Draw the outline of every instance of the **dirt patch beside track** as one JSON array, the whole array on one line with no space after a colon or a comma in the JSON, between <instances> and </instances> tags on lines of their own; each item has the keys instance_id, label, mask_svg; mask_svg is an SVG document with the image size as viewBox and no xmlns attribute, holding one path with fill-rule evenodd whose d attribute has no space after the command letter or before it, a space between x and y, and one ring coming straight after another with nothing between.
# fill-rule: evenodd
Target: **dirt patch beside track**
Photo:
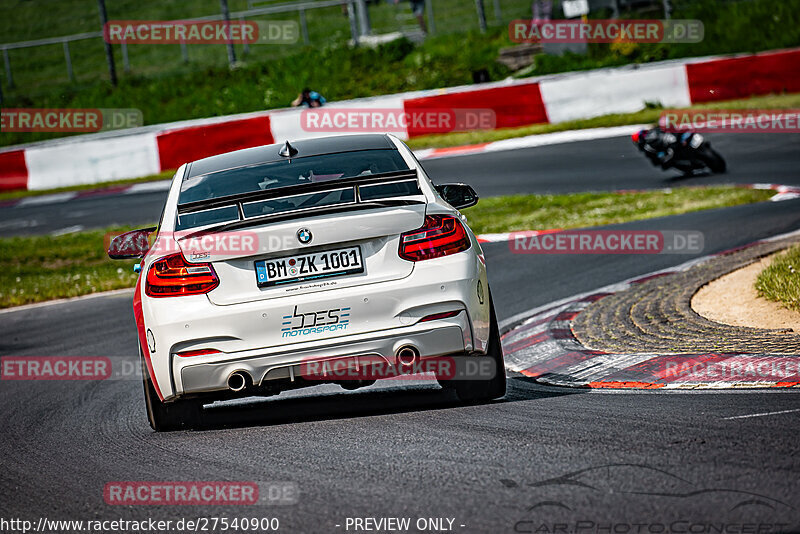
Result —
<instances>
[{"instance_id":1,"label":"dirt patch beside track","mask_svg":"<svg viewBox=\"0 0 800 534\"><path fill-rule=\"evenodd\" d=\"M769 266L777 253L763 258L754 263L723 276L701 288L692 298L691 306L700 315L710 320L729 325L768 329L790 329L800 334L800 312L790 310L777 303L759 297L754 286L756 278L763 269Z\"/></svg>"}]
</instances>

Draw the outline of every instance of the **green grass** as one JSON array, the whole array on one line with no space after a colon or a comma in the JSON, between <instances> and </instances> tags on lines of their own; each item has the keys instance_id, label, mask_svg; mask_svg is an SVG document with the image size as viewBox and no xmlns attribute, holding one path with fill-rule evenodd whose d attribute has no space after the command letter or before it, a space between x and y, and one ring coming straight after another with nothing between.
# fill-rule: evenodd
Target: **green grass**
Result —
<instances>
[{"instance_id":1,"label":"green grass","mask_svg":"<svg viewBox=\"0 0 800 534\"><path fill-rule=\"evenodd\" d=\"M182 62L179 45L140 45L128 47L133 71L123 73L119 46L113 46L121 81L115 89L109 83L100 39L72 43L71 48L77 82L67 81L61 45L10 51L9 55L17 87L11 90L3 78L4 107L112 108L139 108L147 124L285 107L303 86L315 87L331 101L471 83L473 70L487 69L493 81L509 76L509 70L496 62L499 49L511 45L505 22L530 15L530 1L500 0L504 21L496 21L491 3L485 3L490 30L484 34L478 32L473 3L462 0L436 0L436 33L417 46L404 39L375 49L348 47L349 25L339 6L307 12L312 44L287 46L253 45L245 56L241 46L236 48L240 61L233 70L228 67L224 45L190 45L188 63ZM749 52L800 45L800 0L788 0L776 3L768 0L674 0L674 18L699 18L705 22L706 40L697 44L646 44L621 50L605 44L590 45L588 55L537 56L532 75L718 53ZM94 0L13 0L0 4L0 34L4 43L99 29ZM218 0L187 1L117 0L108 3L109 19L174 19L219 13ZM407 1L394 5L382 2L369 8L376 34L412 24ZM0 146L56 137L51 133L24 133L0 132ZM229 0L232 11L246 8L246 0Z\"/></svg>"},{"instance_id":2,"label":"green grass","mask_svg":"<svg viewBox=\"0 0 800 534\"><path fill-rule=\"evenodd\" d=\"M482 130L422 136L409 139L406 143L413 149L459 146L497 141L511 138L571 130L601 127L608 127L635 124L656 123L664 109L660 107L649 107L638 112L621 114L611 114L593 118L567 121L554 124L537 124L514 128L503 128L495 130ZM800 93L762 96L690 106L689 109L783 109L800 107Z\"/></svg>"},{"instance_id":3,"label":"green grass","mask_svg":"<svg viewBox=\"0 0 800 534\"><path fill-rule=\"evenodd\" d=\"M447 36L432 37L419 47L404 38L375 48L351 49L342 45L299 51L292 55L256 61L247 59L235 69L197 65L163 75L138 74L121 78L119 86L114 88L97 77L76 84L38 83L12 91L4 90L6 107L67 108L135 108L141 110L144 124L151 124L287 107L305 85L316 90L332 101L471 83L473 69L486 66L496 79L508 74L507 68L494 62L497 49L507 38L499 28L486 34L465 34L466 42L456 48ZM65 134L43 132L2 132L0 136L0 145L8 145L60 137Z\"/></svg>"},{"instance_id":4,"label":"green grass","mask_svg":"<svg viewBox=\"0 0 800 534\"><path fill-rule=\"evenodd\" d=\"M583 70L624 65L630 63L642 63L693 56L699 56L740 52L754 52L769 49L786 48L800 45L800 2L792 0L777 3L766 0L743 1L727 0L675 0L670 2L673 6L673 19L700 19L704 24L704 40L698 43L684 44L650 43L618 46L614 44L589 44L586 56L567 53L561 56L538 55L532 68L517 75L548 74L576 70ZM662 18L662 13L656 12L638 18ZM592 18L610 17L609 12L592 14Z\"/></svg>"},{"instance_id":5,"label":"green grass","mask_svg":"<svg viewBox=\"0 0 800 534\"><path fill-rule=\"evenodd\" d=\"M139 178L117 180L92 184L86 184L43 190L28 190L0 191L0 201L12 200L25 197L36 196L58 193L75 191L101 189L133 184L147 182L171 179L175 173L175 169L163 171L160 173Z\"/></svg>"},{"instance_id":6,"label":"green grass","mask_svg":"<svg viewBox=\"0 0 800 534\"><path fill-rule=\"evenodd\" d=\"M111 261L106 255L104 243L105 230L98 230L58 236L17 237L0 239L0 308L60 298L77 296L104 291L135 286L137 275L132 271L133 261ZM117 228L106 230L120 233L125 230Z\"/></svg>"},{"instance_id":7,"label":"green grass","mask_svg":"<svg viewBox=\"0 0 800 534\"><path fill-rule=\"evenodd\" d=\"M481 199L477 206L463 211L474 233L496 233L522 230L567 229L620 223L710 209L764 201L773 196L775 192L726 186L682 188L659 191L633 192L621 195L616 193L587 193L552 195L516 195Z\"/></svg>"},{"instance_id":8,"label":"green grass","mask_svg":"<svg viewBox=\"0 0 800 534\"><path fill-rule=\"evenodd\" d=\"M796 311L800 311L800 246L795 246L776 257L771 264L758 275L755 285L758 295L768 300L781 303L785 308Z\"/></svg>"},{"instance_id":9,"label":"green grass","mask_svg":"<svg viewBox=\"0 0 800 534\"><path fill-rule=\"evenodd\" d=\"M568 195L524 195L481 199L478 206L464 210L475 233L554 228L572 228L623 222L766 200L773 192L730 187L682 188L672 191L652 191L620 195L613 193L592 193ZM90 231L58 236L0 238L0 308L134 286L136 281L132 261L112 261L105 256L106 233L118 234L127 228L110 228L105 230Z\"/></svg>"}]
</instances>

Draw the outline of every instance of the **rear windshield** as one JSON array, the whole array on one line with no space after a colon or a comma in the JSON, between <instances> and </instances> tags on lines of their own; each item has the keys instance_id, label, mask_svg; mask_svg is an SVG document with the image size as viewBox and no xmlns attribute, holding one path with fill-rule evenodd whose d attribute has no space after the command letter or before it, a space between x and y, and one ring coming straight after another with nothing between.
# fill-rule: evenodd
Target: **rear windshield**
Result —
<instances>
[{"instance_id":1,"label":"rear windshield","mask_svg":"<svg viewBox=\"0 0 800 534\"><path fill-rule=\"evenodd\" d=\"M182 185L178 203L182 204L234 195L313 183L326 182L408 169L407 165L398 151L394 149L376 149L304 157L225 170L193 177L185 180Z\"/></svg>"}]
</instances>

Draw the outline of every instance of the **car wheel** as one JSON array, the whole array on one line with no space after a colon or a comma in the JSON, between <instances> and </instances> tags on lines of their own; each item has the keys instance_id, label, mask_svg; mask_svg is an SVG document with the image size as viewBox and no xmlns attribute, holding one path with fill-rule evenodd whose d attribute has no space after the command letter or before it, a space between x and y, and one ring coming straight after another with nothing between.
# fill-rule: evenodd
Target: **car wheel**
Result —
<instances>
[{"instance_id":1,"label":"car wheel","mask_svg":"<svg viewBox=\"0 0 800 534\"><path fill-rule=\"evenodd\" d=\"M506 390L506 379L502 348L496 316L490 294L490 333L488 343L488 350L486 356L494 360L495 374L491 380L461 380L443 381L449 383L444 387L450 387L454 389L459 399L463 402L471 402L495 399L505 396Z\"/></svg>"},{"instance_id":2,"label":"car wheel","mask_svg":"<svg viewBox=\"0 0 800 534\"><path fill-rule=\"evenodd\" d=\"M145 363L144 357L140 348L140 361L142 370L145 404L148 420L152 429L158 432L177 430L184 428L191 428L199 424L202 405L195 400L178 400L167 403L162 402L155 390Z\"/></svg>"}]
</instances>

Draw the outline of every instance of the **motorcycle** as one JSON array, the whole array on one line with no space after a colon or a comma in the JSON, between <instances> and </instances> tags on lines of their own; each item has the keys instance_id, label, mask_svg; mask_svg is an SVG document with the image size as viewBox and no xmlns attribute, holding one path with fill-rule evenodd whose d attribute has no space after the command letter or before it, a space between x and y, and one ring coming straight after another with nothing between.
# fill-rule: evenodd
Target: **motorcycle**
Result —
<instances>
[{"instance_id":1,"label":"motorcycle","mask_svg":"<svg viewBox=\"0 0 800 534\"><path fill-rule=\"evenodd\" d=\"M726 163L724 159L701 134L693 132L683 132L676 134L669 132L664 132L657 128L650 130L640 130L632 135L632 139L639 149L644 152L654 165L660 165L663 169L674 168L682 172L686 175L693 175L697 172L707 170L713 173L726 173Z\"/></svg>"}]
</instances>

